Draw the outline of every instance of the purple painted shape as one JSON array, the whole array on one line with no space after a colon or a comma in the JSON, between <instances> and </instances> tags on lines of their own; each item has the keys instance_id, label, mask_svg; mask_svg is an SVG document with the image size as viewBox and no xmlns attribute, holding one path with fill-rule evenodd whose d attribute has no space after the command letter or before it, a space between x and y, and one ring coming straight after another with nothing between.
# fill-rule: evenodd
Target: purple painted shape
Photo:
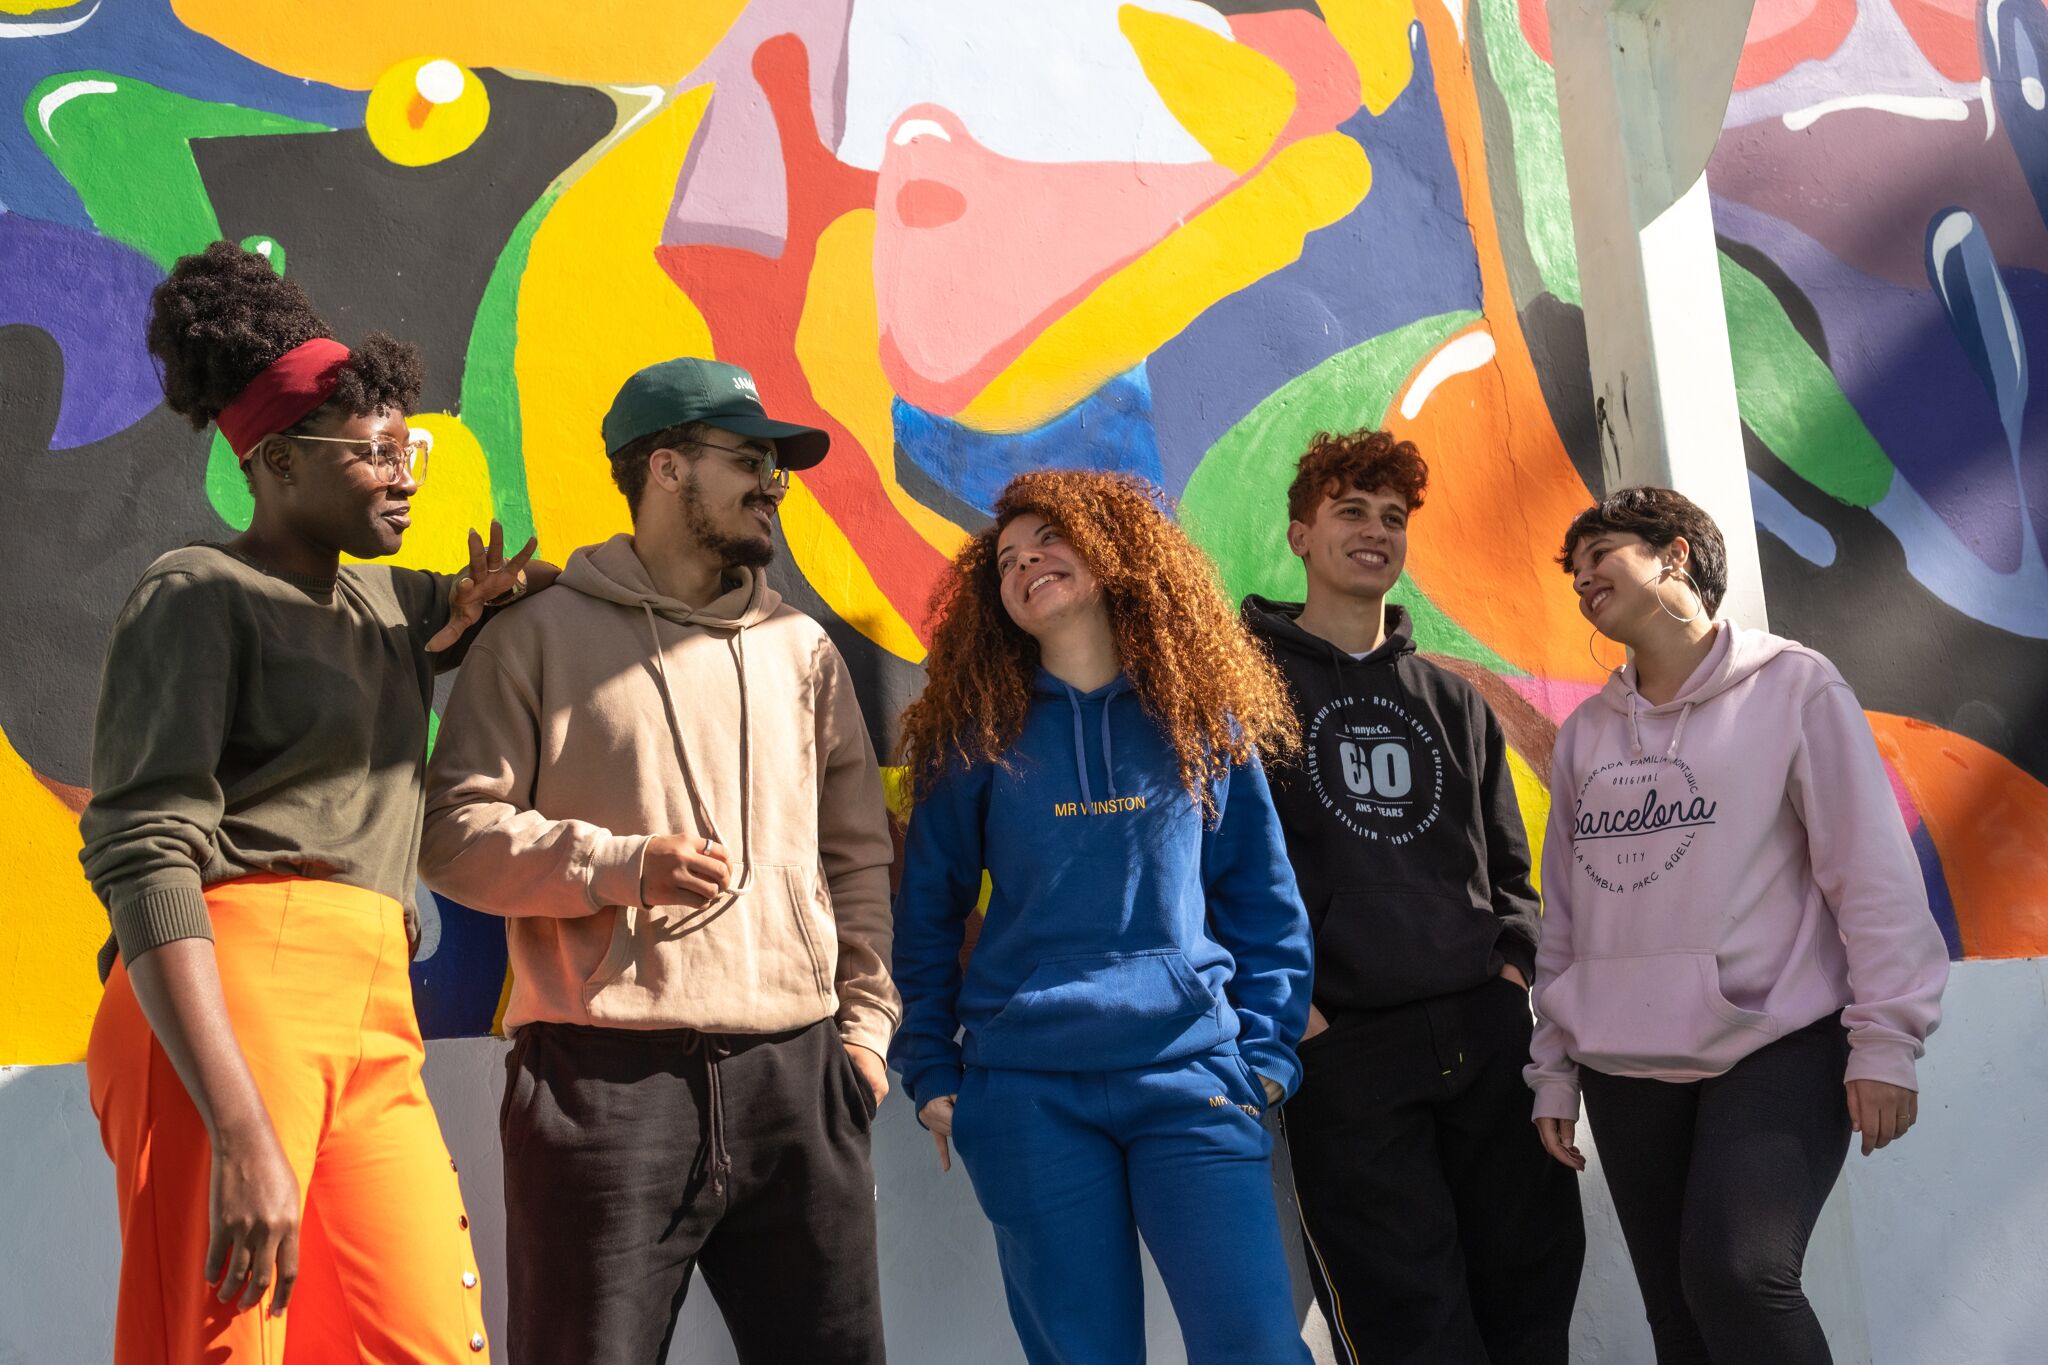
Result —
<instances>
[{"instance_id":1,"label":"purple painted shape","mask_svg":"<svg viewBox=\"0 0 2048 1365\"><path fill-rule=\"evenodd\" d=\"M62 399L50 448L67 449L89 444L127 428L162 402L163 393L143 341L150 293L162 276L155 264L131 248L87 230L0 211L0 325L27 325L44 331L58 344L63 356Z\"/></svg>"},{"instance_id":2,"label":"purple painted shape","mask_svg":"<svg viewBox=\"0 0 2048 1365\"><path fill-rule=\"evenodd\" d=\"M1898 471L1987 566L2006 573L2019 567L2022 541L2010 448L1996 407L1952 332L1937 296L1929 289L1908 289L1856 271L1797 228L1716 194L1712 208L1718 233L1762 251L1802 290L1820 317L1837 382ZM2004 276L2024 332L2048 337L2039 274L2007 270ZM2034 409L2042 400L2037 393L2029 402L2029 431L2044 433ZM1921 224L1899 224L1897 230L1917 237ZM2034 435L2031 448L2048 435Z\"/></svg>"},{"instance_id":3,"label":"purple painted shape","mask_svg":"<svg viewBox=\"0 0 2048 1365\"><path fill-rule=\"evenodd\" d=\"M731 246L771 257L779 256L787 234L787 171L771 106L752 69L756 52L765 41L784 34L796 34L808 53L812 113L823 145L835 149L843 131L846 84L846 50L852 0L756 0L746 8L704 62L677 85L678 92L710 82L716 87L680 174L677 191L661 244Z\"/></svg>"},{"instance_id":4,"label":"purple painted shape","mask_svg":"<svg viewBox=\"0 0 2048 1365\"><path fill-rule=\"evenodd\" d=\"M1215 304L1152 355L1147 365L1162 466L1168 490L1178 493L1213 443L1274 391L1339 352L1428 316L1483 307L1477 256L1420 26L1415 26L1414 74L1409 85L1377 119L1362 109L1338 127L1365 148L1373 169L1371 190L1350 216L1308 236L1299 260Z\"/></svg>"},{"instance_id":5,"label":"purple painted shape","mask_svg":"<svg viewBox=\"0 0 2048 1365\"><path fill-rule=\"evenodd\" d=\"M1959 122L1920 120L1874 110L1850 110L1830 114L1797 133L1776 119L1724 131L1707 171L1712 192L1782 220L1826 244L1851 267L1910 289L1926 285L1923 227L1937 212L1957 204L1972 211L2003 267L2048 270L2048 229L2025 188L2003 118L1987 141L1982 103L1974 103L1972 118Z\"/></svg>"},{"instance_id":6,"label":"purple painted shape","mask_svg":"<svg viewBox=\"0 0 2048 1365\"><path fill-rule=\"evenodd\" d=\"M1581 705L1599 692L1604 684L1592 684L1534 677L1503 677L1505 682L1555 724L1560 725Z\"/></svg>"}]
</instances>

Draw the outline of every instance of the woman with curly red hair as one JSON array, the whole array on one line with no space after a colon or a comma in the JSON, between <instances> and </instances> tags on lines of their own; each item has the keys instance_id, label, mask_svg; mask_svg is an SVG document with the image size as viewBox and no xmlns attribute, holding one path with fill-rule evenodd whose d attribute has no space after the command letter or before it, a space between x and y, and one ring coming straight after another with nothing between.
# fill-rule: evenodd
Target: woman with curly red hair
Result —
<instances>
[{"instance_id":1,"label":"woman with curly red hair","mask_svg":"<svg viewBox=\"0 0 2048 1365\"><path fill-rule=\"evenodd\" d=\"M995 1230L1013 1321L1033 1365L1144 1359L1140 1235L1160 1268L1193 1363L1305 1361L1271 1189L1263 1111L1293 1091L1301 1072L1293 1049L1308 1016L1309 931L1258 754L1292 750L1298 728L1279 674L1229 610L1210 563L1170 519L1158 493L1133 478L1081 472L1037 472L1014 479L997 502L995 521L959 554L936 594L927 689L904 715L904 755L915 793L896 917L893 966L905 1013L890 1055L948 1167L951 1137ZM963 972L960 948L986 869L992 890L974 953Z\"/></svg>"}]
</instances>

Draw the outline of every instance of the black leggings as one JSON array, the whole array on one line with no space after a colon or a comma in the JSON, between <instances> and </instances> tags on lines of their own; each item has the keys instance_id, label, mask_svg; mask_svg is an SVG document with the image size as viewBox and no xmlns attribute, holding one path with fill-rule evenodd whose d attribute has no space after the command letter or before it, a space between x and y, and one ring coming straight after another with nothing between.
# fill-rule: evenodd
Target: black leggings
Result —
<instances>
[{"instance_id":1,"label":"black leggings","mask_svg":"<svg viewBox=\"0 0 2048 1365\"><path fill-rule=\"evenodd\" d=\"M1829 1016L1762 1048L1719 1077L1689 1084L1612 1076L1581 1068L1580 1079L1601 1162L1639 1282L1660 1365L1829 1365L1833 1357L1801 1285L1802 1264L1813 1228L1846 1157L1851 1135L1843 1080L1849 1044L1838 1014Z\"/></svg>"}]
</instances>

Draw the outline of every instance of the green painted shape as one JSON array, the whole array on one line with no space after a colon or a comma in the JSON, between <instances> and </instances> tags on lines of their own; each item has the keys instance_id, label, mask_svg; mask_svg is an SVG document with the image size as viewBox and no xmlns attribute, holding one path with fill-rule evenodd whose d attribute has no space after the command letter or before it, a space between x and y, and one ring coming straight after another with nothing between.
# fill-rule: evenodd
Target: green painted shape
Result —
<instances>
[{"instance_id":1,"label":"green painted shape","mask_svg":"<svg viewBox=\"0 0 2048 1365\"><path fill-rule=\"evenodd\" d=\"M222 521L238 532L246 530L252 521L254 508L253 493L238 461L223 435L216 428L210 447L204 480L206 495Z\"/></svg>"},{"instance_id":2,"label":"green painted shape","mask_svg":"<svg viewBox=\"0 0 2048 1365\"><path fill-rule=\"evenodd\" d=\"M1523 33L1516 0L1475 0L1483 33L1488 72L1507 106L1516 176L1523 209L1522 227L1533 259L1548 291L1560 299L1577 306L1581 295L1554 71L1530 47Z\"/></svg>"},{"instance_id":3,"label":"green painted shape","mask_svg":"<svg viewBox=\"0 0 2048 1365\"><path fill-rule=\"evenodd\" d=\"M534 531L524 462L516 364L518 294L534 236L562 191L553 187L522 216L494 266L481 299L466 355L459 400L459 415L483 448L490 476L495 517L503 524L508 545L522 544ZM566 550L554 550L558 559Z\"/></svg>"},{"instance_id":4,"label":"green painted shape","mask_svg":"<svg viewBox=\"0 0 2048 1365\"><path fill-rule=\"evenodd\" d=\"M259 234L245 238L239 244L244 250L263 255L269 262L277 276L284 277L286 273L286 256L283 246L273 237Z\"/></svg>"},{"instance_id":5,"label":"green painted shape","mask_svg":"<svg viewBox=\"0 0 2048 1365\"><path fill-rule=\"evenodd\" d=\"M332 131L324 125L190 98L125 75L83 70L52 75L32 89L22 112L32 138L79 195L87 214L102 234L136 248L166 270L181 255L200 250L220 236L220 228L189 145L196 138Z\"/></svg>"},{"instance_id":6,"label":"green painted shape","mask_svg":"<svg viewBox=\"0 0 2048 1365\"><path fill-rule=\"evenodd\" d=\"M1211 446L1180 498L1183 525L1217 562L1232 600L1251 593L1281 600L1301 600L1305 592L1305 573L1286 543L1286 492L1296 459L1317 431L1348 431L1380 424L1404 381L1425 355L1481 316L1469 310L1423 319L1338 353L1270 395ZM1404 574L1389 597L1411 611L1419 648L1469 659L1507 676L1523 674L1438 609Z\"/></svg>"},{"instance_id":7,"label":"green painted shape","mask_svg":"<svg viewBox=\"0 0 2048 1365\"><path fill-rule=\"evenodd\" d=\"M1896 474L1893 464L1842 390L1834 374L1799 333L1765 282L1723 253L1720 268L1740 414L1745 423L1785 465L1816 488L1849 505L1869 508L1886 495Z\"/></svg>"}]
</instances>

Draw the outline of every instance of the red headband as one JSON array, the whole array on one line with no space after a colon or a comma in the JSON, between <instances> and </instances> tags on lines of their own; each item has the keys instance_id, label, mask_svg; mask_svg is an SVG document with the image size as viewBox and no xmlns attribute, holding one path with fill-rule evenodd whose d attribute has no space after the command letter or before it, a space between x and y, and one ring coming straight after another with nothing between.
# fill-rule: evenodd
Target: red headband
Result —
<instances>
[{"instance_id":1,"label":"red headband","mask_svg":"<svg viewBox=\"0 0 2048 1365\"><path fill-rule=\"evenodd\" d=\"M258 442L295 424L325 403L338 385L340 367L351 357L347 346L329 338L316 338L291 349L252 379L240 395L221 412L216 422L237 458L245 460Z\"/></svg>"}]
</instances>

